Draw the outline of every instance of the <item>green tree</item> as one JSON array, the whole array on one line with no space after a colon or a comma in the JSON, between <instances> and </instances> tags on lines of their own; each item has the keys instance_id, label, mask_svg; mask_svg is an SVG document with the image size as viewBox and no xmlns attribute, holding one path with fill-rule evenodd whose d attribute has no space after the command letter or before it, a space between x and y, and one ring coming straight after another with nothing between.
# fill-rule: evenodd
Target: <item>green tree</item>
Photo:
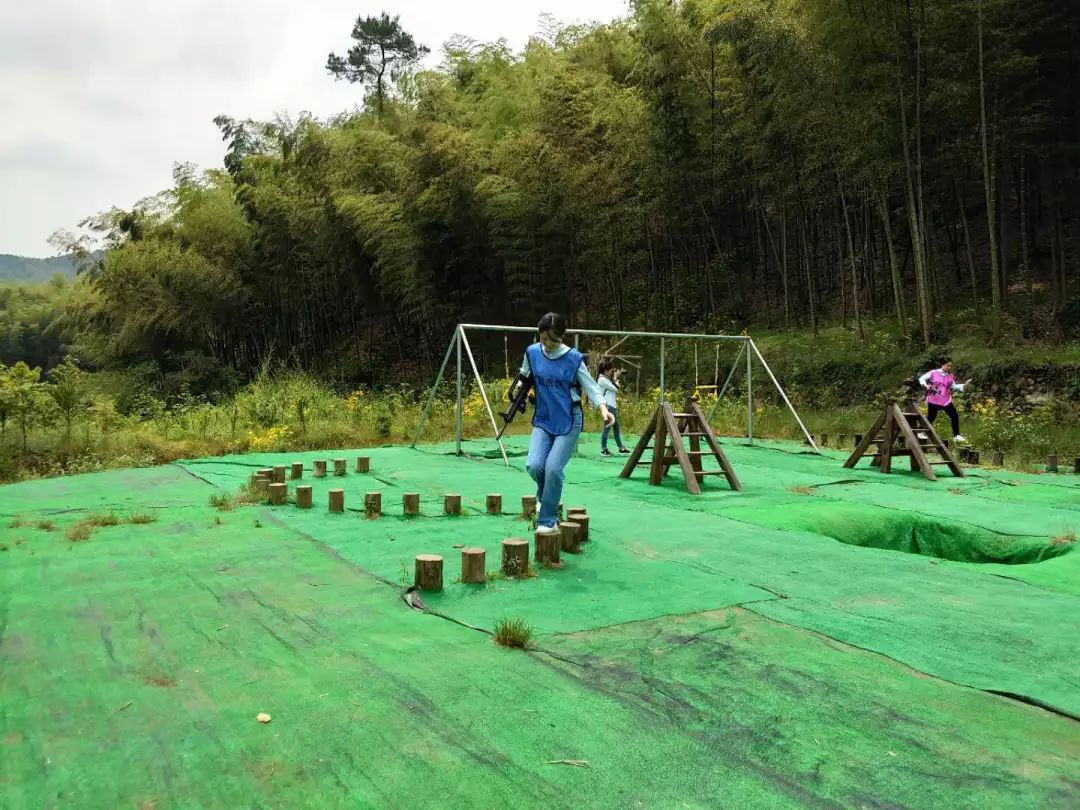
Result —
<instances>
[{"instance_id":1,"label":"green tree","mask_svg":"<svg viewBox=\"0 0 1080 810\"><path fill-rule=\"evenodd\" d=\"M382 117L386 95L386 79L396 82L425 55L430 52L426 46L417 44L412 36L401 27L399 15L391 17L384 11L380 16L359 17L352 30L351 37L356 42L343 57L331 52L326 63L327 71L337 79L360 84L373 90L375 96L377 114Z\"/></svg>"},{"instance_id":2,"label":"green tree","mask_svg":"<svg viewBox=\"0 0 1080 810\"><path fill-rule=\"evenodd\" d=\"M4 381L11 414L21 433L21 444L23 452L28 451L28 434L34 426L48 424L50 400L41 381L41 368L29 368L24 362L20 361L7 370Z\"/></svg>"},{"instance_id":3,"label":"green tree","mask_svg":"<svg viewBox=\"0 0 1080 810\"><path fill-rule=\"evenodd\" d=\"M47 387L47 391L65 424L65 443L70 447L73 422L87 411L89 400L85 373L75 365L71 358L65 358L64 362L50 371L48 376L51 382Z\"/></svg>"}]
</instances>

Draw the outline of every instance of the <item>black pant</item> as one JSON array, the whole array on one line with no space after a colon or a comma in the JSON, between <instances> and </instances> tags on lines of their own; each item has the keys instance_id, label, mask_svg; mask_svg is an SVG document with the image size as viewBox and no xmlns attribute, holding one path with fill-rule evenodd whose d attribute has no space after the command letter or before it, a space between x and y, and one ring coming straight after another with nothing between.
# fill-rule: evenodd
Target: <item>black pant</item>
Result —
<instances>
[{"instance_id":1,"label":"black pant","mask_svg":"<svg viewBox=\"0 0 1080 810\"><path fill-rule=\"evenodd\" d=\"M960 434L959 417L955 404L951 403L946 406L939 406L928 402L928 421L933 424L939 411L943 411L949 416L953 433L954 436Z\"/></svg>"}]
</instances>

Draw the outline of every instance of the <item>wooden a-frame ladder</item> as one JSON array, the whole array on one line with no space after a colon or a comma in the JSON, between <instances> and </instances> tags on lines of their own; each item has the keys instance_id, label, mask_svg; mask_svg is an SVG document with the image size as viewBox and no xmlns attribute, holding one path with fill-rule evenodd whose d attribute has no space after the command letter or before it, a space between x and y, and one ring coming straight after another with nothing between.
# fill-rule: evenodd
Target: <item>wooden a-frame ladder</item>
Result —
<instances>
[{"instance_id":1,"label":"wooden a-frame ladder","mask_svg":"<svg viewBox=\"0 0 1080 810\"><path fill-rule=\"evenodd\" d=\"M694 397L688 397L683 412L674 412L666 401L661 404L628 459L620 475L627 479L639 464L650 463L650 485L660 485L672 465L678 464L684 476L688 491L696 495L701 494L701 482L705 476L724 475L732 490L741 491L741 484ZM712 456L720 465L720 470L703 470L702 456ZM643 454L651 448L652 458L644 461ZM689 449L684 445L683 438L689 438ZM703 440L709 449L701 450Z\"/></svg>"},{"instance_id":2,"label":"wooden a-frame ladder","mask_svg":"<svg viewBox=\"0 0 1080 810\"><path fill-rule=\"evenodd\" d=\"M879 447L872 457L872 466L878 466L883 473L890 473L893 458L906 456L910 458L912 471L921 471L924 477L932 481L938 479L934 471L934 466L946 466L956 477L965 477L965 473L925 416L919 410L914 401L909 399L904 404L903 408L894 401L889 402L877 420L844 464L844 468L853 468L873 444ZM941 461L930 461L926 455L929 451L940 455Z\"/></svg>"}]
</instances>

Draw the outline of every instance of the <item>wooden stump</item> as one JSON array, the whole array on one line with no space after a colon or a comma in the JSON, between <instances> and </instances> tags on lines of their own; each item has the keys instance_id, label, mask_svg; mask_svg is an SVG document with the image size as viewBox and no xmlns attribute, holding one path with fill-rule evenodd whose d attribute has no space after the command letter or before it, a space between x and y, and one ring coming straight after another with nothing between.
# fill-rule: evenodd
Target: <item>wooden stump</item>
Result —
<instances>
[{"instance_id":1,"label":"wooden stump","mask_svg":"<svg viewBox=\"0 0 1080 810\"><path fill-rule=\"evenodd\" d=\"M487 513L491 515L502 515L502 498L501 494L487 494L486 501Z\"/></svg>"},{"instance_id":2,"label":"wooden stump","mask_svg":"<svg viewBox=\"0 0 1080 810\"><path fill-rule=\"evenodd\" d=\"M262 476L268 479L268 480L272 480L273 476L273 468L272 467L268 468L260 468L257 472L257 474Z\"/></svg>"},{"instance_id":3,"label":"wooden stump","mask_svg":"<svg viewBox=\"0 0 1080 810\"><path fill-rule=\"evenodd\" d=\"M1056 473L1059 471L1059 460L1057 454L1052 454L1047 457L1046 464L1046 471Z\"/></svg>"},{"instance_id":4,"label":"wooden stump","mask_svg":"<svg viewBox=\"0 0 1080 810\"><path fill-rule=\"evenodd\" d=\"M340 513L344 511L344 489L331 489L329 492L329 511L332 512Z\"/></svg>"},{"instance_id":5,"label":"wooden stump","mask_svg":"<svg viewBox=\"0 0 1080 810\"><path fill-rule=\"evenodd\" d=\"M565 552L575 554L580 553L580 527L578 523L566 521L559 524L561 535L561 550Z\"/></svg>"},{"instance_id":6,"label":"wooden stump","mask_svg":"<svg viewBox=\"0 0 1080 810\"><path fill-rule=\"evenodd\" d=\"M842 449L846 442L846 434L837 434L837 447Z\"/></svg>"},{"instance_id":7,"label":"wooden stump","mask_svg":"<svg viewBox=\"0 0 1080 810\"><path fill-rule=\"evenodd\" d=\"M444 497L444 514L449 515L461 515L461 494L446 494Z\"/></svg>"},{"instance_id":8,"label":"wooden stump","mask_svg":"<svg viewBox=\"0 0 1080 810\"><path fill-rule=\"evenodd\" d=\"M372 519L379 517L381 513L381 493L376 492L365 494L364 499L365 516Z\"/></svg>"},{"instance_id":9,"label":"wooden stump","mask_svg":"<svg viewBox=\"0 0 1080 810\"><path fill-rule=\"evenodd\" d=\"M293 462L291 465L291 480L297 480L302 479L304 466L302 462Z\"/></svg>"},{"instance_id":10,"label":"wooden stump","mask_svg":"<svg viewBox=\"0 0 1080 810\"><path fill-rule=\"evenodd\" d=\"M361 456L356 458L356 473L368 473L370 470L370 458L365 456Z\"/></svg>"},{"instance_id":11,"label":"wooden stump","mask_svg":"<svg viewBox=\"0 0 1080 810\"><path fill-rule=\"evenodd\" d=\"M258 473L253 473L250 477L249 482L251 487L256 488L259 480L268 480L263 476Z\"/></svg>"},{"instance_id":12,"label":"wooden stump","mask_svg":"<svg viewBox=\"0 0 1080 810\"><path fill-rule=\"evenodd\" d=\"M560 563L561 533L537 531L534 536L535 549L534 554L535 561L541 564L555 565Z\"/></svg>"},{"instance_id":13,"label":"wooden stump","mask_svg":"<svg viewBox=\"0 0 1080 810\"><path fill-rule=\"evenodd\" d=\"M973 450L969 450L968 458L970 463L976 466L980 464L981 456L979 451Z\"/></svg>"},{"instance_id":14,"label":"wooden stump","mask_svg":"<svg viewBox=\"0 0 1080 810\"><path fill-rule=\"evenodd\" d=\"M522 497L522 510L521 517L526 520L531 520L536 516L537 504L537 500L535 496L527 495Z\"/></svg>"},{"instance_id":15,"label":"wooden stump","mask_svg":"<svg viewBox=\"0 0 1080 810\"><path fill-rule=\"evenodd\" d=\"M347 471L347 460L342 458L333 460L334 470L334 476L345 476Z\"/></svg>"},{"instance_id":16,"label":"wooden stump","mask_svg":"<svg viewBox=\"0 0 1080 810\"><path fill-rule=\"evenodd\" d=\"M527 575L529 562L529 544L527 540L519 538L507 538L502 541L502 572L509 577L523 577Z\"/></svg>"},{"instance_id":17,"label":"wooden stump","mask_svg":"<svg viewBox=\"0 0 1080 810\"><path fill-rule=\"evenodd\" d=\"M403 493L403 513L407 516L415 516L420 514L420 493Z\"/></svg>"},{"instance_id":18,"label":"wooden stump","mask_svg":"<svg viewBox=\"0 0 1080 810\"><path fill-rule=\"evenodd\" d=\"M270 479L262 476L259 476L256 481L256 493L265 498L269 495Z\"/></svg>"},{"instance_id":19,"label":"wooden stump","mask_svg":"<svg viewBox=\"0 0 1080 810\"><path fill-rule=\"evenodd\" d=\"M440 555L426 554L420 554L415 557L415 585L425 591L438 591L443 589L443 559Z\"/></svg>"},{"instance_id":20,"label":"wooden stump","mask_svg":"<svg viewBox=\"0 0 1080 810\"><path fill-rule=\"evenodd\" d=\"M486 584L486 552L484 548L473 547L461 549L461 581L466 584Z\"/></svg>"},{"instance_id":21,"label":"wooden stump","mask_svg":"<svg viewBox=\"0 0 1080 810\"><path fill-rule=\"evenodd\" d=\"M298 508L309 509L312 507L312 487L309 485L300 485L295 488L297 504Z\"/></svg>"},{"instance_id":22,"label":"wooden stump","mask_svg":"<svg viewBox=\"0 0 1080 810\"><path fill-rule=\"evenodd\" d=\"M584 543L589 541L589 516L584 512L568 511L568 521L579 524L579 542Z\"/></svg>"},{"instance_id":23,"label":"wooden stump","mask_svg":"<svg viewBox=\"0 0 1080 810\"><path fill-rule=\"evenodd\" d=\"M280 505L286 503L287 493L287 485L283 482L274 482L269 484L269 500L272 505Z\"/></svg>"},{"instance_id":24,"label":"wooden stump","mask_svg":"<svg viewBox=\"0 0 1080 810\"><path fill-rule=\"evenodd\" d=\"M1003 467L1004 465L1004 453L999 451L994 451L992 455L992 463L994 466Z\"/></svg>"},{"instance_id":25,"label":"wooden stump","mask_svg":"<svg viewBox=\"0 0 1080 810\"><path fill-rule=\"evenodd\" d=\"M326 460L315 460L313 463L313 475L317 478L321 478L326 476L327 466Z\"/></svg>"},{"instance_id":26,"label":"wooden stump","mask_svg":"<svg viewBox=\"0 0 1080 810\"><path fill-rule=\"evenodd\" d=\"M828 443L829 435L826 433L821 433L819 445L821 447L827 447Z\"/></svg>"},{"instance_id":27,"label":"wooden stump","mask_svg":"<svg viewBox=\"0 0 1080 810\"><path fill-rule=\"evenodd\" d=\"M286 467L283 465L279 465L272 468L271 483L284 483L286 479Z\"/></svg>"}]
</instances>

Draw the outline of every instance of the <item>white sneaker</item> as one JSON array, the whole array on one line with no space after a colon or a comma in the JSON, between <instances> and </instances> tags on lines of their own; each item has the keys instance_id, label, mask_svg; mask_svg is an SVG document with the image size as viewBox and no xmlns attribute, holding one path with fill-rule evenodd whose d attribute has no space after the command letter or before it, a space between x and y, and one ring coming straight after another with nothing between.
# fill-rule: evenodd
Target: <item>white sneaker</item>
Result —
<instances>
[{"instance_id":1,"label":"white sneaker","mask_svg":"<svg viewBox=\"0 0 1080 810\"><path fill-rule=\"evenodd\" d=\"M536 533L543 534L555 534L560 533L561 530L556 526L537 526Z\"/></svg>"},{"instance_id":2,"label":"white sneaker","mask_svg":"<svg viewBox=\"0 0 1080 810\"><path fill-rule=\"evenodd\" d=\"M955 442L959 444L960 443L966 443L967 439L961 434L957 434L953 437Z\"/></svg>"}]
</instances>

